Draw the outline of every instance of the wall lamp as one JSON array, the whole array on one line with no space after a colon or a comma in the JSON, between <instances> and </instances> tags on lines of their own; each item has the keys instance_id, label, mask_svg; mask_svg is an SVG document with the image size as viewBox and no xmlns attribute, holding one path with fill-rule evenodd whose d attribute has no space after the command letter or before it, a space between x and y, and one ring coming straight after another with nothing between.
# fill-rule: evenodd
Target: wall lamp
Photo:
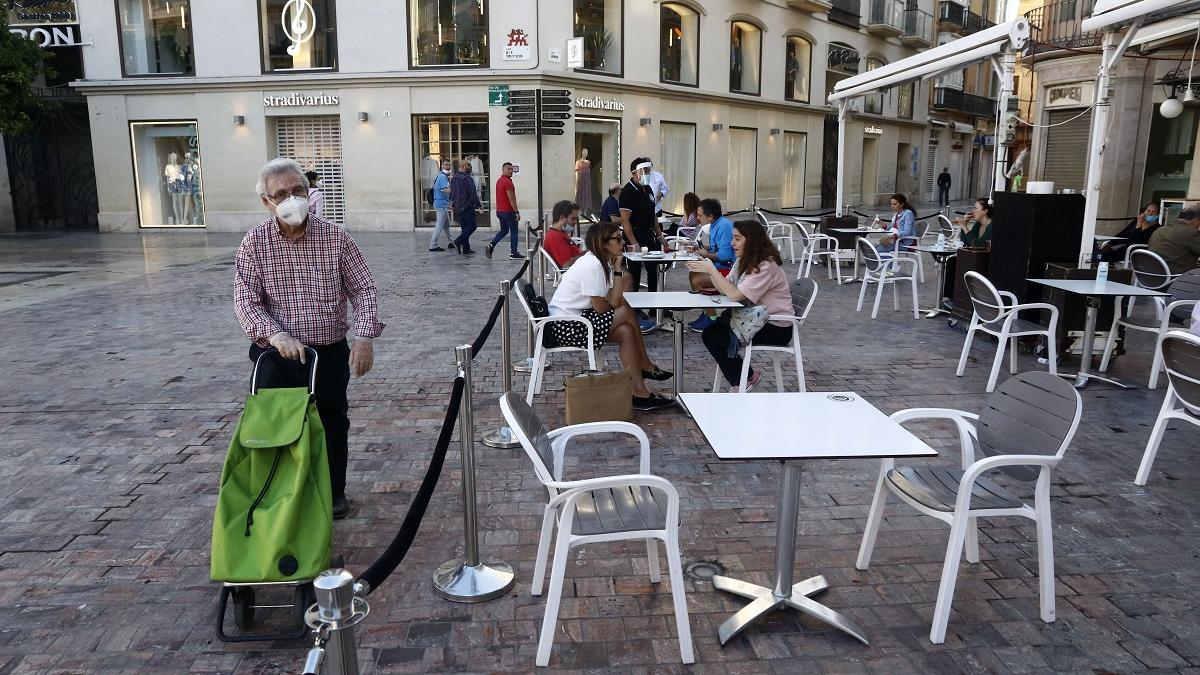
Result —
<instances>
[{"instance_id":1,"label":"wall lamp","mask_svg":"<svg viewBox=\"0 0 1200 675\"><path fill-rule=\"evenodd\" d=\"M721 123L714 123L712 126L712 131L715 132L719 132L723 130L725 126Z\"/></svg>"},{"instance_id":2,"label":"wall lamp","mask_svg":"<svg viewBox=\"0 0 1200 675\"><path fill-rule=\"evenodd\" d=\"M233 121L236 126L245 126L245 117L242 115L233 115Z\"/></svg>"},{"instance_id":3,"label":"wall lamp","mask_svg":"<svg viewBox=\"0 0 1200 675\"><path fill-rule=\"evenodd\" d=\"M779 135L783 132L780 128L771 128L769 131L769 135L773 136L775 135Z\"/></svg>"},{"instance_id":4,"label":"wall lamp","mask_svg":"<svg viewBox=\"0 0 1200 675\"><path fill-rule=\"evenodd\" d=\"M653 120L649 117L641 117L639 121L641 126L650 126Z\"/></svg>"},{"instance_id":5,"label":"wall lamp","mask_svg":"<svg viewBox=\"0 0 1200 675\"><path fill-rule=\"evenodd\" d=\"M364 123L368 121L369 117L368 112L358 112L357 116L359 121Z\"/></svg>"}]
</instances>

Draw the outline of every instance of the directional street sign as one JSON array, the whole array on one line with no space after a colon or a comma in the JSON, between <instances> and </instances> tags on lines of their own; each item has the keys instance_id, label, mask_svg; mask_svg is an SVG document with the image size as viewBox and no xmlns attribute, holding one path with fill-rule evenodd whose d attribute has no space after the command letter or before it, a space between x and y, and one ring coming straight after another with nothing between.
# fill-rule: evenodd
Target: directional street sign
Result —
<instances>
[{"instance_id":1,"label":"directional street sign","mask_svg":"<svg viewBox=\"0 0 1200 675\"><path fill-rule=\"evenodd\" d=\"M510 98L525 97L535 97L535 90L530 89L528 90L515 90L511 89L507 92Z\"/></svg>"},{"instance_id":2,"label":"directional street sign","mask_svg":"<svg viewBox=\"0 0 1200 675\"><path fill-rule=\"evenodd\" d=\"M507 106L506 110L511 113L532 113L536 112L536 106L533 104L526 104L524 105L511 105Z\"/></svg>"},{"instance_id":3,"label":"directional street sign","mask_svg":"<svg viewBox=\"0 0 1200 675\"><path fill-rule=\"evenodd\" d=\"M540 131L542 135L564 135L564 129L548 129L544 128Z\"/></svg>"},{"instance_id":4,"label":"directional street sign","mask_svg":"<svg viewBox=\"0 0 1200 675\"><path fill-rule=\"evenodd\" d=\"M488 90L488 94L489 106L494 107L502 107L508 105L508 85L489 85Z\"/></svg>"},{"instance_id":5,"label":"directional street sign","mask_svg":"<svg viewBox=\"0 0 1200 675\"><path fill-rule=\"evenodd\" d=\"M542 112L541 116L543 120L560 119L560 120L571 119L571 113L556 112Z\"/></svg>"},{"instance_id":6,"label":"directional street sign","mask_svg":"<svg viewBox=\"0 0 1200 675\"><path fill-rule=\"evenodd\" d=\"M566 105L544 104L540 107L542 111L557 112L571 112L571 105Z\"/></svg>"},{"instance_id":7,"label":"directional street sign","mask_svg":"<svg viewBox=\"0 0 1200 675\"><path fill-rule=\"evenodd\" d=\"M552 89L542 89L543 97L552 96L561 96L570 97L572 93L568 90Z\"/></svg>"},{"instance_id":8,"label":"directional street sign","mask_svg":"<svg viewBox=\"0 0 1200 675\"><path fill-rule=\"evenodd\" d=\"M508 113L506 117L509 120L534 120L536 117L536 113L530 112L523 112L519 113Z\"/></svg>"},{"instance_id":9,"label":"directional street sign","mask_svg":"<svg viewBox=\"0 0 1200 675\"><path fill-rule=\"evenodd\" d=\"M542 120L540 124L541 128L545 129L550 128L561 128L565 126L565 122L560 121Z\"/></svg>"},{"instance_id":10,"label":"directional street sign","mask_svg":"<svg viewBox=\"0 0 1200 675\"><path fill-rule=\"evenodd\" d=\"M532 128L519 128L517 129L508 129L507 132L508 135L536 135L536 130Z\"/></svg>"},{"instance_id":11,"label":"directional street sign","mask_svg":"<svg viewBox=\"0 0 1200 675\"><path fill-rule=\"evenodd\" d=\"M508 128L532 128L536 126L536 121L532 119L527 120L512 120L507 123Z\"/></svg>"}]
</instances>

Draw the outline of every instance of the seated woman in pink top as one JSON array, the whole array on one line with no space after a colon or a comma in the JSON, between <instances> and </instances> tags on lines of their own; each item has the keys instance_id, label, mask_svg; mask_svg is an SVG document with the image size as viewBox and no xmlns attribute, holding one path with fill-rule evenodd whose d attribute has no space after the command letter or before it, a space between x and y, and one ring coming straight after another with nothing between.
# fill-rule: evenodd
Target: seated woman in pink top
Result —
<instances>
[{"instance_id":1,"label":"seated woman in pink top","mask_svg":"<svg viewBox=\"0 0 1200 675\"><path fill-rule=\"evenodd\" d=\"M763 226L756 221L741 220L734 223L733 246L736 257L733 270L726 279L709 259L688 263L690 271L707 274L714 287L730 299L750 305L764 305L769 315L789 315L794 312L788 278L782 268L781 255ZM739 343L729 325L729 313L724 313L718 320L703 331L702 338L705 345L716 361L732 392L737 392L743 362L738 353ZM789 344L792 334L791 326L784 322L767 322L752 338L754 344L780 346ZM760 378L761 374L751 369L745 391L750 391Z\"/></svg>"}]
</instances>

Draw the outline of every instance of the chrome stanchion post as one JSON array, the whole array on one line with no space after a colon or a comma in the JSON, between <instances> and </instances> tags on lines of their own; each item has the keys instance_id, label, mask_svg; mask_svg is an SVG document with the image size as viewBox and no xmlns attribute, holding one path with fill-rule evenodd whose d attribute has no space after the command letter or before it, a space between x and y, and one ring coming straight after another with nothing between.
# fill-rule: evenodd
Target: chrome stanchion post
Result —
<instances>
[{"instance_id":1,"label":"chrome stanchion post","mask_svg":"<svg viewBox=\"0 0 1200 675\"><path fill-rule=\"evenodd\" d=\"M546 297L546 289L545 285L546 275L545 256L541 255L539 251L537 258L538 261L539 293L542 297ZM539 250L544 242L544 239L541 232L538 233L538 244Z\"/></svg>"},{"instance_id":2,"label":"chrome stanchion post","mask_svg":"<svg viewBox=\"0 0 1200 675\"><path fill-rule=\"evenodd\" d=\"M464 560L448 561L435 570L433 577L434 589L438 595L455 602L479 602L493 599L507 592L515 583L515 573L509 564L498 561L481 562L478 549L474 452L474 435L472 405L472 379L471 374L472 346L468 344L456 347L456 359L465 382L459 416L459 429L462 459L462 484L464 513L465 547Z\"/></svg>"},{"instance_id":3,"label":"chrome stanchion post","mask_svg":"<svg viewBox=\"0 0 1200 675\"><path fill-rule=\"evenodd\" d=\"M505 366L511 364L510 305L511 282L503 279L500 283L500 293L503 300L501 307L500 319L501 323L501 336L502 392L506 393L512 390L512 368ZM511 449L519 446L508 426L502 424L498 429L483 436L481 441L485 446L504 449Z\"/></svg>"},{"instance_id":4,"label":"chrome stanchion post","mask_svg":"<svg viewBox=\"0 0 1200 675\"><path fill-rule=\"evenodd\" d=\"M308 652L305 667L305 673L323 672L332 675L358 675L359 671L355 643L354 626L364 620L369 612L369 605L364 598L356 596L353 576L347 569L326 569L312 582L317 603L305 612L306 624L318 631L318 645Z\"/></svg>"},{"instance_id":5,"label":"chrome stanchion post","mask_svg":"<svg viewBox=\"0 0 1200 675\"><path fill-rule=\"evenodd\" d=\"M534 346L534 330L532 325L527 323L527 357L511 362L512 369L517 372L531 373L532 369ZM528 282L532 287L534 276L534 258L536 250L534 246L534 235L530 227L530 220L525 220L526 228L527 270Z\"/></svg>"}]
</instances>

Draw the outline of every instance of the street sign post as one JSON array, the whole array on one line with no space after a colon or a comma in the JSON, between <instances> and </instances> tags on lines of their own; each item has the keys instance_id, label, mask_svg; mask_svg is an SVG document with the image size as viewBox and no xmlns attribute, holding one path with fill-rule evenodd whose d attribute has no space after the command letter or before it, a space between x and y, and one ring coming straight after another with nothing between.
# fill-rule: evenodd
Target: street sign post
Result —
<instances>
[{"instance_id":1,"label":"street sign post","mask_svg":"<svg viewBox=\"0 0 1200 675\"><path fill-rule=\"evenodd\" d=\"M505 117L509 120L532 120L536 118L536 113L530 112L521 112L517 113L508 113Z\"/></svg>"},{"instance_id":2,"label":"street sign post","mask_svg":"<svg viewBox=\"0 0 1200 675\"><path fill-rule=\"evenodd\" d=\"M506 110L511 113L525 112L526 113L532 113L536 112L536 105L532 103L528 104L514 105L507 105Z\"/></svg>"},{"instance_id":3,"label":"street sign post","mask_svg":"<svg viewBox=\"0 0 1200 675\"><path fill-rule=\"evenodd\" d=\"M543 111L541 114L541 119L546 120L556 119L561 120L571 119L571 114L562 112L547 112Z\"/></svg>"},{"instance_id":4,"label":"street sign post","mask_svg":"<svg viewBox=\"0 0 1200 675\"><path fill-rule=\"evenodd\" d=\"M530 128L512 128L507 130L507 135L521 136L522 135L532 135L536 134L536 129Z\"/></svg>"},{"instance_id":5,"label":"street sign post","mask_svg":"<svg viewBox=\"0 0 1200 675\"><path fill-rule=\"evenodd\" d=\"M489 107L503 107L508 105L508 85L489 85L488 90L488 101Z\"/></svg>"},{"instance_id":6,"label":"street sign post","mask_svg":"<svg viewBox=\"0 0 1200 675\"><path fill-rule=\"evenodd\" d=\"M571 112L571 105L567 104L544 104L540 106L541 111L560 112Z\"/></svg>"},{"instance_id":7,"label":"street sign post","mask_svg":"<svg viewBox=\"0 0 1200 675\"><path fill-rule=\"evenodd\" d=\"M493 102L498 100L489 89L489 105L504 105L507 112L507 134L515 136L535 135L536 139L536 167L538 218L539 227L543 220L543 155L542 136L565 136L566 120L571 119L573 107L570 89L509 89L505 85L503 104Z\"/></svg>"},{"instance_id":8,"label":"street sign post","mask_svg":"<svg viewBox=\"0 0 1200 675\"><path fill-rule=\"evenodd\" d=\"M561 128L565 126L565 122L561 121L548 120L544 119L540 121L540 128Z\"/></svg>"},{"instance_id":9,"label":"street sign post","mask_svg":"<svg viewBox=\"0 0 1200 675\"><path fill-rule=\"evenodd\" d=\"M551 135L555 136L564 135L565 131L562 129L550 129L544 128L540 130L540 135Z\"/></svg>"}]
</instances>

